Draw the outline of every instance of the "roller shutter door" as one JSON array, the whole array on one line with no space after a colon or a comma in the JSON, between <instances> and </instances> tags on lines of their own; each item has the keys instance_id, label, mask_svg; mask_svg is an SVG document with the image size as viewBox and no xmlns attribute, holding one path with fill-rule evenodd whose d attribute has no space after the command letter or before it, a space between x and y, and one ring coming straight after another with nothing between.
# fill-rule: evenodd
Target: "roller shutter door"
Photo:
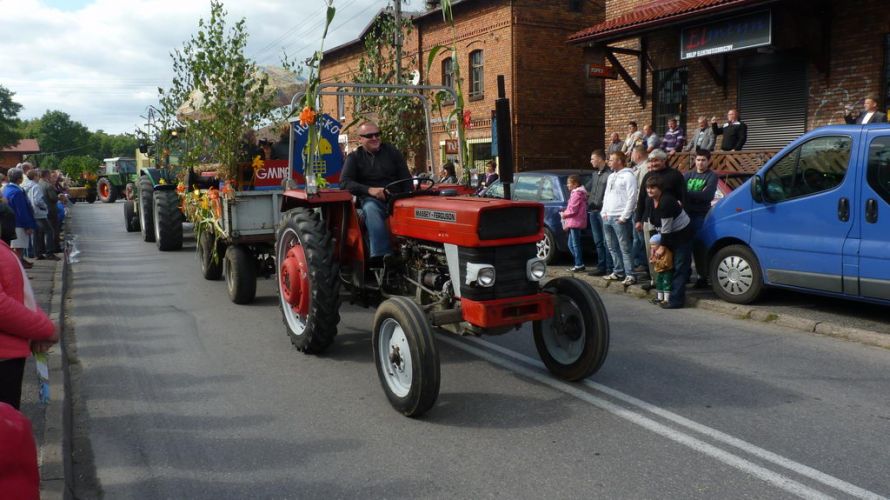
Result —
<instances>
[{"instance_id":1,"label":"roller shutter door","mask_svg":"<svg viewBox=\"0 0 890 500\"><path fill-rule=\"evenodd\" d=\"M777 54L764 54L753 57L741 59L739 67L739 111L742 119L748 126L748 139L743 149L778 149L783 147L806 131L807 113L806 64L802 57Z\"/></svg>"}]
</instances>

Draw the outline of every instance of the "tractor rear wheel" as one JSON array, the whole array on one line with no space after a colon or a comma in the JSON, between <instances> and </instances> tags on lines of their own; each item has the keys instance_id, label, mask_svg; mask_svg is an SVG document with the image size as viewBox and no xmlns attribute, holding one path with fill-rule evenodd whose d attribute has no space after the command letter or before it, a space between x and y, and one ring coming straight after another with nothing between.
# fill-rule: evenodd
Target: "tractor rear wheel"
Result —
<instances>
[{"instance_id":1,"label":"tractor rear wheel","mask_svg":"<svg viewBox=\"0 0 890 500\"><path fill-rule=\"evenodd\" d=\"M303 208L296 208L285 213L276 236L276 260L278 267L278 284L283 320L292 343L299 351L309 354L320 354L333 342L339 321L339 282L333 257L332 240L327 228L316 212Z\"/></svg>"},{"instance_id":2,"label":"tractor rear wheel","mask_svg":"<svg viewBox=\"0 0 890 500\"><path fill-rule=\"evenodd\" d=\"M419 417L433 406L438 396L440 385L440 363L431 328L427 317L416 303L404 297L393 297L383 302L378 308L374 321L372 340L375 363L381 383L389 401L396 410L409 417Z\"/></svg>"},{"instance_id":3,"label":"tractor rear wheel","mask_svg":"<svg viewBox=\"0 0 890 500\"><path fill-rule=\"evenodd\" d=\"M124 211L125 225L127 232L134 232L139 231L139 222L138 218L136 214L135 206L135 202L132 200L127 200L124 204Z\"/></svg>"},{"instance_id":4,"label":"tractor rear wheel","mask_svg":"<svg viewBox=\"0 0 890 500\"><path fill-rule=\"evenodd\" d=\"M231 245L226 249L223 269L229 297L232 302L238 304L247 304L253 301L256 295L256 283L257 277L255 260L248 250L240 245Z\"/></svg>"},{"instance_id":5,"label":"tractor rear wheel","mask_svg":"<svg viewBox=\"0 0 890 500\"><path fill-rule=\"evenodd\" d=\"M139 183L139 205L138 207L140 228L144 242L155 242L153 210L153 185L150 179L146 176L141 176Z\"/></svg>"},{"instance_id":6,"label":"tractor rear wheel","mask_svg":"<svg viewBox=\"0 0 890 500\"><path fill-rule=\"evenodd\" d=\"M207 280L218 280L222 275L222 267L223 249L222 245L218 244L214 235L209 229L205 229L200 235L196 244L198 256L201 263L202 276ZM214 252L214 244L216 248L216 252Z\"/></svg>"},{"instance_id":7,"label":"tractor rear wheel","mask_svg":"<svg viewBox=\"0 0 890 500\"><path fill-rule=\"evenodd\" d=\"M541 358L548 370L561 379L571 381L581 380L593 374L602 366L608 351L610 327L605 307L597 293L587 282L572 277L561 277L552 280L544 287L544 291L555 295L554 316L544 320L534 321L533 326L535 344Z\"/></svg>"},{"instance_id":8,"label":"tractor rear wheel","mask_svg":"<svg viewBox=\"0 0 890 500\"><path fill-rule=\"evenodd\" d=\"M97 185L97 190L98 196L101 201L105 203L113 203L117 197L117 193L115 187L111 183L108 178L102 177L104 178L99 179Z\"/></svg>"},{"instance_id":9,"label":"tractor rear wheel","mask_svg":"<svg viewBox=\"0 0 890 500\"><path fill-rule=\"evenodd\" d=\"M153 211L155 239L157 246L160 251L168 251L181 249L183 244L183 232L179 206L179 196L174 190L163 190L154 192Z\"/></svg>"}]
</instances>

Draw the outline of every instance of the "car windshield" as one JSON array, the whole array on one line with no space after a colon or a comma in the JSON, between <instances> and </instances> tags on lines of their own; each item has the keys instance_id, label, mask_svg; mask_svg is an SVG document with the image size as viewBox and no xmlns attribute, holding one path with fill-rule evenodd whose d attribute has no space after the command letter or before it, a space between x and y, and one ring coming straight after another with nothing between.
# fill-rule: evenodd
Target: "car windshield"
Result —
<instances>
[{"instance_id":1,"label":"car windshield","mask_svg":"<svg viewBox=\"0 0 890 500\"><path fill-rule=\"evenodd\" d=\"M748 173L740 173L738 174L729 174L725 176L723 180L730 190L734 190L746 182L752 175Z\"/></svg>"},{"instance_id":2,"label":"car windshield","mask_svg":"<svg viewBox=\"0 0 890 500\"><path fill-rule=\"evenodd\" d=\"M535 172L516 174L512 188L513 200L548 202L567 200L567 193L561 194L568 177L567 175L558 175ZM487 197L503 198L504 194L503 184L498 180L483 195ZM588 173L579 173L583 185L589 185L592 175Z\"/></svg>"}]
</instances>

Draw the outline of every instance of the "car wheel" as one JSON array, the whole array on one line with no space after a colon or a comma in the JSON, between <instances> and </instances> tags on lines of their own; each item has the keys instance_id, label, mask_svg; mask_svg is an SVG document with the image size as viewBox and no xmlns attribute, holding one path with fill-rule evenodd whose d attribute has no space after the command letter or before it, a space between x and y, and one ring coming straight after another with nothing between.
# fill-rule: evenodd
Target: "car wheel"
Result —
<instances>
[{"instance_id":1,"label":"car wheel","mask_svg":"<svg viewBox=\"0 0 890 500\"><path fill-rule=\"evenodd\" d=\"M711 260L710 278L715 294L725 301L738 304L747 304L756 300L760 295L764 286L759 262L751 249L743 245L730 245L719 250Z\"/></svg>"},{"instance_id":2,"label":"car wheel","mask_svg":"<svg viewBox=\"0 0 890 500\"><path fill-rule=\"evenodd\" d=\"M544 238L537 242L537 257L543 260L546 264L550 265L555 259L557 253L556 241L551 231L546 227L544 230Z\"/></svg>"}]
</instances>

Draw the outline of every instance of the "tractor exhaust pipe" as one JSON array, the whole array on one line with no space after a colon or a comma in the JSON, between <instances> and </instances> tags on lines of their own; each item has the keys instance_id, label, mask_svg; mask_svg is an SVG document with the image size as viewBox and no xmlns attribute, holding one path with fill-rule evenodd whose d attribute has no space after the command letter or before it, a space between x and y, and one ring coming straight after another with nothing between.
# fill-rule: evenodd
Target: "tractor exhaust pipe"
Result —
<instances>
[{"instance_id":1,"label":"tractor exhaust pipe","mask_svg":"<svg viewBox=\"0 0 890 500\"><path fill-rule=\"evenodd\" d=\"M496 101L495 116L497 132L497 148L499 168L499 177L504 186L504 199L512 199L511 192L511 186L513 182L514 172L513 158L510 109L509 100L506 96L504 75L497 75L498 97Z\"/></svg>"}]
</instances>

